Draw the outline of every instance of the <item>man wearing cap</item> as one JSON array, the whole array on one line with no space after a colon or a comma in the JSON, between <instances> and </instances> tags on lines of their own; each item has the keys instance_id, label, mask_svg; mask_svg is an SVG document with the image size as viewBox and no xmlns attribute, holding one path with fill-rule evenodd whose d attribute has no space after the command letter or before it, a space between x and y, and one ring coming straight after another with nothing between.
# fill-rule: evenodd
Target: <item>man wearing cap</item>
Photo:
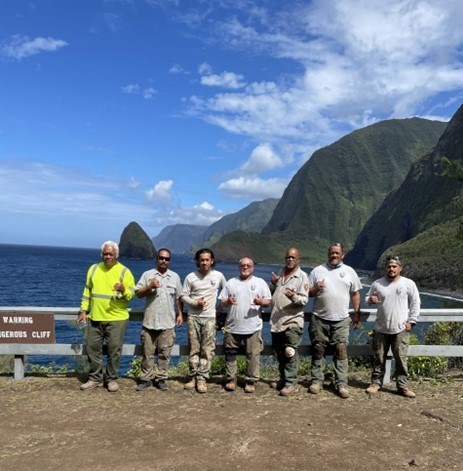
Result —
<instances>
[{"instance_id":1,"label":"man wearing cap","mask_svg":"<svg viewBox=\"0 0 463 471\"><path fill-rule=\"evenodd\" d=\"M350 395L347 387L348 379L348 363L347 348L350 326L352 322L349 313L349 305L351 300L354 310L353 327L360 326L360 305L361 301L360 292L362 285L354 269L344 264L343 261L345 254L341 244L335 243L328 248L328 262L313 269L309 276L309 295L314 298L313 313L309 327L309 331L312 347L312 367L311 371L312 379L309 389L310 394L317 394L322 391L326 364L326 351L330 346L333 350L333 365L335 380L335 386L339 396L346 400Z\"/></svg>"},{"instance_id":2,"label":"man wearing cap","mask_svg":"<svg viewBox=\"0 0 463 471\"><path fill-rule=\"evenodd\" d=\"M182 287L178 274L169 269L171 258L171 252L165 248L160 248L156 257L156 268L144 272L136 286L136 293L138 298L145 298L145 306L141 337L143 351L140 380L136 390L141 391L153 385L162 391L166 391L168 387L166 382L170 360L171 351L175 340L175 326L180 327L183 322L183 305L180 299ZM153 363L156 353L158 358L157 364Z\"/></svg>"},{"instance_id":3,"label":"man wearing cap","mask_svg":"<svg viewBox=\"0 0 463 471\"><path fill-rule=\"evenodd\" d=\"M374 352L374 363L370 386L366 390L370 395L378 392L382 386L385 373L386 356L390 347L395 360L396 376L396 382L399 393L408 398L413 398L417 395L409 388L408 379L407 357L410 333L418 318L420 307L420 297L416 285L411 279L401 276L402 264L398 256L387 256L385 270L386 276L374 282L366 296L366 301L369 305L374 304L378 306L372 348Z\"/></svg>"}]
</instances>

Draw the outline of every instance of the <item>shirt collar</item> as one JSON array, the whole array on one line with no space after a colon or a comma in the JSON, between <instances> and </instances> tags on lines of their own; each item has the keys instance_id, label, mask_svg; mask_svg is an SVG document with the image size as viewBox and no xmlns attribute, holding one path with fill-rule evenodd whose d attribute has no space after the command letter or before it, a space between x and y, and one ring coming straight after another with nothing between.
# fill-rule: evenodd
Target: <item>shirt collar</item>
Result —
<instances>
[{"instance_id":1,"label":"shirt collar","mask_svg":"<svg viewBox=\"0 0 463 471\"><path fill-rule=\"evenodd\" d=\"M341 262L337 265L333 265L329 262L327 262L327 266L332 269L337 269L342 267L343 266L343 262Z\"/></svg>"}]
</instances>

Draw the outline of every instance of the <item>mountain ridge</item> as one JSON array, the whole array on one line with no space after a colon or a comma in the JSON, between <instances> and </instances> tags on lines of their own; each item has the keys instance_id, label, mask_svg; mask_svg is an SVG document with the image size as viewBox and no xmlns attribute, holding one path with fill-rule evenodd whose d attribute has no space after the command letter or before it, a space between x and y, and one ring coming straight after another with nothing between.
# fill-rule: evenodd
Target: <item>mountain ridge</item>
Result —
<instances>
[{"instance_id":1,"label":"mountain ridge","mask_svg":"<svg viewBox=\"0 0 463 471\"><path fill-rule=\"evenodd\" d=\"M389 193L380 206L371 216L358 236L353 249L348 255L347 260L358 268L367 269L374 269L379 258L384 251L392 246L405 242L435 225L455 217L460 213L453 200L462 193L462 183L455 179L442 175L446 167L442 157L463 163L463 104L457 111L449 123L435 147L413 164L401 185L395 190Z\"/></svg>"}]
</instances>

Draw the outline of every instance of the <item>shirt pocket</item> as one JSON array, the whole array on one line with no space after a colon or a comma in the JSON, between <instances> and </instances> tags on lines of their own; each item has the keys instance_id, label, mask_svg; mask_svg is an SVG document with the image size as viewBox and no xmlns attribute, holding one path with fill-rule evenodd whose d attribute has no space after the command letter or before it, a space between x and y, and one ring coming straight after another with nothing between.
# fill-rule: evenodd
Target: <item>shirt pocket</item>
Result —
<instances>
[{"instance_id":1,"label":"shirt pocket","mask_svg":"<svg viewBox=\"0 0 463 471\"><path fill-rule=\"evenodd\" d=\"M167 285L167 292L169 296L174 297L176 293L176 288L175 286Z\"/></svg>"}]
</instances>

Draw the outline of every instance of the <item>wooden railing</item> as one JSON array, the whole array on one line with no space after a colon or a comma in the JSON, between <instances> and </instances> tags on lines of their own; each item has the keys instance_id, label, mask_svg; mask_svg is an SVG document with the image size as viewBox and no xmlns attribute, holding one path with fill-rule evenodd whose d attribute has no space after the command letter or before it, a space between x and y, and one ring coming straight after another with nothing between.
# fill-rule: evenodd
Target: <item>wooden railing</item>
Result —
<instances>
[{"instance_id":1,"label":"wooden railing","mask_svg":"<svg viewBox=\"0 0 463 471\"><path fill-rule=\"evenodd\" d=\"M25 370L25 357L31 355L39 355L80 356L86 354L85 344L80 343L72 344L59 343L49 344L0 343L0 355L14 355L14 379L23 379ZM26 307L0 307L0 314L38 314L53 313L55 321L75 321L79 308L42 307ZM409 345L409 356L426 356L463 357L463 345ZM421 309L419 323L448 322L463 322L463 309ZM372 352L369 344L352 344L347 347L349 355L371 356ZM123 356L134 356L143 354L141 344L124 344L122 352ZM188 344L175 344L172 350L172 356L188 356ZM374 322L376 317L376 309L363 309L361 317L362 322ZM143 311L139 309L130 309L130 321L141 321L143 317ZM386 368L385 383L390 383L392 357L390 351L389 353ZM306 356L311 354L311 345L304 344L299 349L300 355ZM273 353L271 345L265 345L262 355L272 355ZM223 354L223 345L217 345L215 354ZM264 321L268 321L269 313L264 311L263 316ZM311 313L306 313L306 322L310 320Z\"/></svg>"}]
</instances>

